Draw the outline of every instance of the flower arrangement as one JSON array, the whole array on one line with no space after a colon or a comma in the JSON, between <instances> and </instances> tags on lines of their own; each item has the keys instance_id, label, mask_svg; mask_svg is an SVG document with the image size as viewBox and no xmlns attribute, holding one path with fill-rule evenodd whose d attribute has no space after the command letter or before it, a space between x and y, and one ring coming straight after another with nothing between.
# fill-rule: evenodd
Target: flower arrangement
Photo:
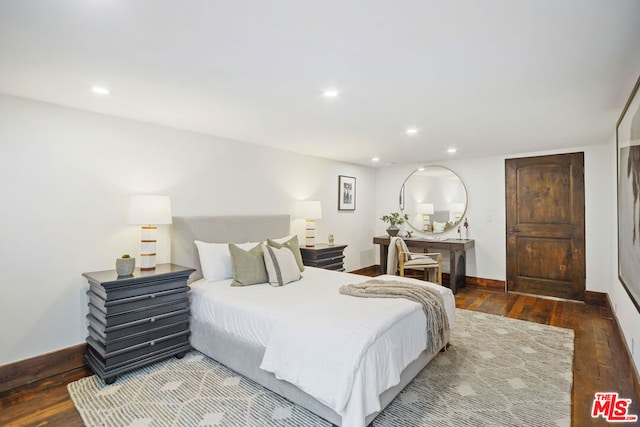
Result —
<instances>
[{"instance_id":1,"label":"flower arrangement","mask_svg":"<svg viewBox=\"0 0 640 427\"><path fill-rule=\"evenodd\" d=\"M400 213L396 212L392 212L391 214L385 215L380 218L383 221L388 223L393 226L394 225L398 225L402 224L409 219L409 218L407 214L401 215Z\"/></svg>"}]
</instances>

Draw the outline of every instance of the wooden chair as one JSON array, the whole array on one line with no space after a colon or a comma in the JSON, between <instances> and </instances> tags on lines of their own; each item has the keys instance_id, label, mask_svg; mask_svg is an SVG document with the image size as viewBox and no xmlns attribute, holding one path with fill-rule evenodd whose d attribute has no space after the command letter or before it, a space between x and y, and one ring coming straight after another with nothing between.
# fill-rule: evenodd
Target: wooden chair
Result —
<instances>
[{"instance_id":1,"label":"wooden chair","mask_svg":"<svg viewBox=\"0 0 640 427\"><path fill-rule=\"evenodd\" d=\"M410 253L403 239L398 238L396 241L396 246L398 261L399 276L405 277L405 270L407 269L424 270L424 280L429 281L429 275L430 271L434 271L436 274L436 280L438 284L442 285L442 255L439 253Z\"/></svg>"}]
</instances>

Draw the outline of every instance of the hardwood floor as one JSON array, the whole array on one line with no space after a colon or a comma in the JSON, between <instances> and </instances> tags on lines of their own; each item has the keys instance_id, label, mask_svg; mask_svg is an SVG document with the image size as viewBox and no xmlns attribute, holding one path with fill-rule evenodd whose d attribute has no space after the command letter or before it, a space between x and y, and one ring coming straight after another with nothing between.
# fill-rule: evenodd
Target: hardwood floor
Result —
<instances>
[{"instance_id":1,"label":"hardwood floor","mask_svg":"<svg viewBox=\"0 0 640 427\"><path fill-rule=\"evenodd\" d=\"M577 427L609 425L603 418L592 419L591 412L595 392L618 392L620 397L633 400L629 413L639 415L638 406L638 398L635 394L633 382L629 375L629 366L626 358L624 345L615 328L615 322L608 308L588 305L576 302L552 300L532 296L466 287L460 290L456 296L456 307L571 329L575 331L572 403L572 425Z\"/></svg>"},{"instance_id":2,"label":"hardwood floor","mask_svg":"<svg viewBox=\"0 0 640 427\"><path fill-rule=\"evenodd\" d=\"M565 301L560 301L478 288L469 287L460 289L456 297L456 307L550 325L574 329L575 336L574 381L572 395L572 425L577 427L609 425L602 418L592 419L590 415L595 392L618 392L621 398L633 399L629 413L638 415L638 396L634 395L633 383L629 376L629 367L624 355L624 345L616 331L611 312L606 308ZM71 427L84 425L66 391L66 384L89 374L88 369L79 369L15 390L0 395L0 426L58 426Z\"/></svg>"},{"instance_id":3,"label":"hardwood floor","mask_svg":"<svg viewBox=\"0 0 640 427\"><path fill-rule=\"evenodd\" d=\"M81 418L69 396L66 388L67 384L93 373L87 368L81 368L34 383L16 390L0 394L0 426L51 426L80 427L84 425Z\"/></svg>"}]
</instances>

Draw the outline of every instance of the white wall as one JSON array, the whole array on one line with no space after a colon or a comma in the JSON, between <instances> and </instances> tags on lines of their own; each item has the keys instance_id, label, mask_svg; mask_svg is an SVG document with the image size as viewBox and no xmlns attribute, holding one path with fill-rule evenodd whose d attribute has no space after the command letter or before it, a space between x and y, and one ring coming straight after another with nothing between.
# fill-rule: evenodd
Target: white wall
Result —
<instances>
[{"instance_id":1,"label":"white wall","mask_svg":"<svg viewBox=\"0 0 640 427\"><path fill-rule=\"evenodd\" d=\"M614 195L614 201L610 206L610 214L613 219L607 228L608 232L612 237L609 247L612 261L610 267L610 279L609 298L614 310L619 323L621 326L624 338L629 349L633 354L633 358L638 375L640 375L640 327L640 313L632 301L618 277L618 270L617 257L618 253L617 240L617 206L615 200L615 194L617 194L616 169L616 142L614 133L608 146L609 150L609 161L613 170L613 178L609 184L609 192Z\"/></svg>"},{"instance_id":2,"label":"white wall","mask_svg":"<svg viewBox=\"0 0 640 427\"><path fill-rule=\"evenodd\" d=\"M490 157L481 159L455 160L438 163L457 173L465 183L468 193L468 206L466 216L469 221L469 238L475 239L475 248L468 252L467 261L467 275L498 280L506 280L505 179L505 157ZM534 153L524 153L508 157L512 158L585 151L585 178L586 290L607 292L609 288L609 267L611 259L603 253L603 248L610 247L611 237L609 226L613 220L609 207L616 202L609 188L615 168L610 165L610 145L602 145ZM378 218L387 213L398 210L398 192L405 178L421 165L417 164L399 166L377 170L376 175L377 198L375 211ZM376 224L376 235L383 235L386 224L378 220ZM450 230L443 236L458 237L456 230Z\"/></svg>"},{"instance_id":3,"label":"white wall","mask_svg":"<svg viewBox=\"0 0 640 427\"><path fill-rule=\"evenodd\" d=\"M81 343L86 337L86 284L80 273L114 268L115 258L126 252L139 254L139 230L137 226L126 225L129 194L162 194L171 196L173 215L198 215L290 213L295 199L322 200L324 218L317 221L316 240L326 242L328 232L335 234L336 243L347 243L345 267L350 270L373 264L375 250L371 242L375 221L375 181L373 169L143 123L95 114L8 96L0 95L0 192L2 196L0 260L0 365ZM356 212L337 212L337 180L339 174L357 177ZM169 226L160 226L159 262L169 262ZM302 232L302 220L293 220L293 232Z\"/></svg>"},{"instance_id":4,"label":"white wall","mask_svg":"<svg viewBox=\"0 0 640 427\"><path fill-rule=\"evenodd\" d=\"M505 247L498 244L504 235L504 174L495 165L501 160L497 158L486 158L472 161L442 162L438 164L449 168L459 175L467 188L468 200L469 238L477 240L475 248L467 253L467 275L487 278L504 279L504 271ZM399 210L398 195L403 181L422 164L397 166L376 170L376 187L377 191L376 208L376 235L384 235L387 224L379 220L380 216ZM449 230L441 236L458 237L456 230ZM443 269L448 270L448 257L443 255ZM404 224L402 228L412 230L408 225ZM488 216L491 216L491 223L486 222Z\"/></svg>"}]
</instances>

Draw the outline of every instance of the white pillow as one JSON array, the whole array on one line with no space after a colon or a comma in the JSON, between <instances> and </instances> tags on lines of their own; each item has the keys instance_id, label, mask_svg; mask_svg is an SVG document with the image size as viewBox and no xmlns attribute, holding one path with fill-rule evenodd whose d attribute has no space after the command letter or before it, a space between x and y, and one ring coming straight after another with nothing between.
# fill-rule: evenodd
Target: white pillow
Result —
<instances>
[{"instance_id":1,"label":"white pillow","mask_svg":"<svg viewBox=\"0 0 640 427\"><path fill-rule=\"evenodd\" d=\"M201 268L204 278L209 281L218 281L233 278L233 272L231 256L229 252L228 243L210 243L194 240L198 250ZM250 243L237 244L238 247L244 250L248 250L256 246L258 242L248 242Z\"/></svg>"},{"instance_id":2,"label":"white pillow","mask_svg":"<svg viewBox=\"0 0 640 427\"><path fill-rule=\"evenodd\" d=\"M433 221L433 232L444 232L446 224L445 222L439 222Z\"/></svg>"},{"instance_id":3,"label":"white pillow","mask_svg":"<svg viewBox=\"0 0 640 427\"><path fill-rule=\"evenodd\" d=\"M299 280L302 277L294 255L291 249L287 247L277 248L263 244L264 259L270 285L275 287L282 286L288 283Z\"/></svg>"}]
</instances>

